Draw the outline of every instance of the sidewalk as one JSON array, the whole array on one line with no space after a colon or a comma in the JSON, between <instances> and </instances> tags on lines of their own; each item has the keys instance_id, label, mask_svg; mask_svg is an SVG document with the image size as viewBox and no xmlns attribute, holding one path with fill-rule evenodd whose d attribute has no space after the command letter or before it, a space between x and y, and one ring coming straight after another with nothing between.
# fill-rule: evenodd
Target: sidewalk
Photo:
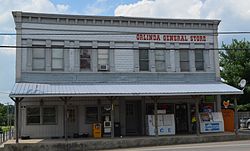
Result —
<instances>
[{"instance_id":1,"label":"sidewalk","mask_svg":"<svg viewBox=\"0 0 250 151\"><path fill-rule=\"evenodd\" d=\"M63 139L38 139L20 140L20 144L15 144L15 140L10 140L5 143L4 147L4 151L12 151L17 150L23 151L23 150L27 151L31 150L42 151L74 151L97 150L105 149L126 148L132 147L151 146L167 145L180 144L189 144L193 143L214 142L226 141L241 140L245 140L250 139L250 133L245 134L241 133L237 136L233 133L214 133L212 134L202 134L198 136L196 135L184 135L166 136L152 137L148 136L136 137L128 137L109 139L111 138L92 139L94 138L78 139L69 139L67 142Z\"/></svg>"}]
</instances>

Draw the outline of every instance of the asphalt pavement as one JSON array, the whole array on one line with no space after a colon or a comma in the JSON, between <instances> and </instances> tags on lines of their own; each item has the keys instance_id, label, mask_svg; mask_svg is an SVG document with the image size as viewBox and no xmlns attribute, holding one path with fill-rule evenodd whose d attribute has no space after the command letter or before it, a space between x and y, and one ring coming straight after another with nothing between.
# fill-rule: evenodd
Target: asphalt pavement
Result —
<instances>
[{"instance_id":1,"label":"asphalt pavement","mask_svg":"<svg viewBox=\"0 0 250 151\"><path fill-rule=\"evenodd\" d=\"M108 151L250 151L250 140L247 140L243 141L233 141L225 142L207 143L191 144L179 145L175 145L159 146L149 147L131 148L127 149L123 149L105 150Z\"/></svg>"}]
</instances>

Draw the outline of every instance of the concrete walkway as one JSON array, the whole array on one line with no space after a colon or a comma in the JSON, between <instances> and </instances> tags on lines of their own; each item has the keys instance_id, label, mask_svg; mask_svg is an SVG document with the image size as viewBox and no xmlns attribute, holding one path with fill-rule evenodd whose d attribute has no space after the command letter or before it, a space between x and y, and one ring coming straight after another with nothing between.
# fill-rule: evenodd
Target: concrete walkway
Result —
<instances>
[{"instance_id":1,"label":"concrete walkway","mask_svg":"<svg viewBox=\"0 0 250 151\"><path fill-rule=\"evenodd\" d=\"M109 149L134 147L149 146L169 145L178 144L185 144L196 143L211 142L228 141L241 140L245 140L250 139L250 134L245 134L241 133L237 136L233 133L215 133L211 134L202 134L198 136L196 135L181 135L169 136L151 137L147 136L139 137L128 137L109 139L111 138L92 139L94 138L78 139L70 139L66 141L63 139L38 139L20 140L20 144L15 144L15 140L10 140L4 143L4 151L17 151L15 150L22 151L75 151L96 150Z\"/></svg>"}]
</instances>

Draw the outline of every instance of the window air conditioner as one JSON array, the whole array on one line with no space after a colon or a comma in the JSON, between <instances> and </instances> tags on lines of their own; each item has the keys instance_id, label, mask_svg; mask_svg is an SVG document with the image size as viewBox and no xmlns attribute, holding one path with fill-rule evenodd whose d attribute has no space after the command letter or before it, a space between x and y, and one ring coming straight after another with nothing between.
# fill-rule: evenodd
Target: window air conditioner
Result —
<instances>
[{"instance_id":1,"label":"window air conditioner","mask_svg":"<svg viewBox=\"0 0 250 151\"><path fill-rule=\"evenodd\" d=\"M103 65L99 64L98 70L103 71L107 71L108 69L108 65L106 64L107 65Z\"/></svg>"}]
</instances>

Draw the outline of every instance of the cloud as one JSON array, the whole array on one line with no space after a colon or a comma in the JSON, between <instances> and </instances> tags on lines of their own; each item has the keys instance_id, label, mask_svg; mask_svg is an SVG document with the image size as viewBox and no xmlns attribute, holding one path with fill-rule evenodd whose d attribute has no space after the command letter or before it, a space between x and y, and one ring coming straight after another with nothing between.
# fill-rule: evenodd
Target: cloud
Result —
<instances>
[{"instance_id":1,"label":"cloud","mask_svg":"<svg viewBox=\"0 0 250 151\"><path fill-rule=\"evenodd\" d=\"M15 27L12 15L12 11L25 11L34 12L53 13L67 13L69 7L68 5L60 4L55 5L49 0L0 0L1 7L0 12L0 22L1 32L10 33L14 33L15 31ZM0 36L0 45L15 45L15 36L11 36L7 35L8 36ZM5 53L16 54L14 53L13 53L13 49L4 49L6 50L1 50L0 53L5 52Z\"/></svg>"},{"instance_id":2,"label":"cloud","mask_svg":"<svg viewBox=\"0 0 250 151\"><path fill-rule=\"evenodd\" d=\"M199 0L177 0L179 1L173 0L153 0L155 1L149 0L143 0L137 2L133 4L129 4L119 5L115 10L115 15L118 16L129 16L148 17L152 17L163 18L161 17L168 18L200 18L200 9L203 3Z\"/></svg>"},{"instance_id":3,"label":"cloud","mask_svg":"<svg viewBox=\"0 0 250 151\"><path fill-rule=\"evenodd\" d=\"M238 1L232 0L177 0L179 1L173 0L142 0L131 4L127 4L119 5L115 10L115 16L130 16L145 17L168 18L173 18L196 19L217 19L221 20L219 28L220 31L249 31L250 17L250 0L236 0ZM228 35L224 35L219 37L219 41L224 41L231 42L231 39L233 38L244 39L242 38L250 39L250 35L238 35L240 36L232 35L233 36Z\"/></svg>"},{"instance_id":4,"label":"cloud","mask_svg":"<svg viewBox=\"0 0 250 151\"><path fill-rule=\"evenodd\" d=\"M107 5L107 1L109 0L96 0L96 1L88 5L87 6L85 12L84 10L84 14L91 15L99 15L105 12L106 11L107 11L111 8Z\"/></svg>"}]
</instances>

